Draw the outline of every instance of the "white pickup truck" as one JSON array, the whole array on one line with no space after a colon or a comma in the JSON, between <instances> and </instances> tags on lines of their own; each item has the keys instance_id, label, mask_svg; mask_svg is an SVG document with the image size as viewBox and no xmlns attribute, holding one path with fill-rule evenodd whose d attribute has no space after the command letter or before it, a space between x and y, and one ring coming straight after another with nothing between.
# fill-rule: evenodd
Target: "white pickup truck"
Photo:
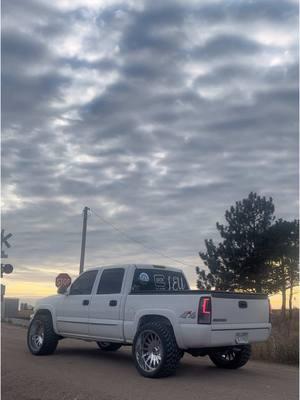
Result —
<instances>
[{"instance_id":1,"label":"white pickup truck","mask_svg":"<svg viewBox=\"0 0 300 400\"><path fill-rule=\"evenodd\" d=\"M150 378L167 376L174 373L181 357L186 351L194 356L208 356L216 366L226 368L239 368L247 362L251 353L250 343L265 341L269 336L271 331L269 302L267 295L195 290L190 290L183 272L174 268L152 265L119 265L89 269L80 275L65 293L45 298L38 303L29 327L27 341L30 352L35 355L53 354L60 339L67 338L76 338L96 342L102 351L116 351L123 345L132 345L132 352L136 367L142 375Z\"/></svg>"}]
</instances>

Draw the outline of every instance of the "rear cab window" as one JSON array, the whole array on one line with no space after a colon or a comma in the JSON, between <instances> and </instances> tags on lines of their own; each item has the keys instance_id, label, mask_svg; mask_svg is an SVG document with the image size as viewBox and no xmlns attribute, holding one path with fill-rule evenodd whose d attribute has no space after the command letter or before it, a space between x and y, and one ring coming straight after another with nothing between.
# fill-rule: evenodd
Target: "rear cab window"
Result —
<instances>
[{"instance_id":1,"label":"rear cab window","mask_svg":"<svg viewBox=\"0 0 300 400\"><path fill-rule=\"evenodd\" d=\"M157 292L161 291L176 292L180 291L189 290L188 284L182 272L169 270L162 267L157 267L152 269L148 268L137 268L134 274L131 292L138 292L157 291Z\"/></svg>"}]
</instances>

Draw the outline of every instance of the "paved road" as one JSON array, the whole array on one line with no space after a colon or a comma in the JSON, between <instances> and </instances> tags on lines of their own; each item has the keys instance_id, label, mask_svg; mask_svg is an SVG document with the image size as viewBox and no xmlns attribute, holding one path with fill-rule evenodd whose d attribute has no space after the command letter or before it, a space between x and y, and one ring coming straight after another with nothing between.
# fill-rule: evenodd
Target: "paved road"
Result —
<instances>
[{"instance_id":1,"label":"paved road","mask_svg":"<svg viewBox=\"0 0 300 400\"><path fill-rule=\"evenodd\" d=\"M26 347L26 329L2 323L2 400L158 400L228 400L298 400L298 369L294 367L250 361L244 368L234 371L221 370L214 367L207 358L194 358L188 355L183 358L176 376L158 380L147 379L140 376L135 369L131 357L130 348L124 348L115 353L102 353L97 347L95 343L89 343L68 339L61 341L55 354L51 356L35 357L30 354Z\"/></svg>"}]
</instances>

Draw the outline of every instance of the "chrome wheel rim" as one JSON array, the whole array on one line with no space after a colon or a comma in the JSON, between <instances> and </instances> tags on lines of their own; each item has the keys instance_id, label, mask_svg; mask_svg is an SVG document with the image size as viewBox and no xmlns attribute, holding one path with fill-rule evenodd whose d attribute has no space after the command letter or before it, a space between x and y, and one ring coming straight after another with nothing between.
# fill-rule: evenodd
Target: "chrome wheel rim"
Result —
<instances>
[{"instance_id":1,"label":"chrome wheel rim","mask_svg":"<svg viewBox=\"0 0 300 400\"><path fill-rule=\"evenodd\" d=\"M236 356L236 352L232 350L229 350L223 353L220 353L219 355L222 360L222 361L226 362L230 362L234 360Z\"/></svg>"},{"instance_id":2,"label":"chrome wheel rim","mask_svg":"<svg viewBox=\"0 0 300 400\"><path fill-rule=\"evenodd\" d=\"M30 344L33 349L33 350L37 351L42 347L44 340L44 329L43 325L41 321L33 321L33 322L30 328Z\"/></svg>"},{"instance_id":3,"label":"chrome wheel rim","mask_svg":"<svg viewBox=\"0 0 300 400\"><path fill-rule=\"evenodd\" d=\"M109 342L98 342L99 344L102 348L106 348L110 346L111 343Z\"/></svg>"},{"instance_id":4,"label":"chrome wheel rim","mask_svg":"<svg viewBox=\"0 0 300 400\"><path fill-rule=\"evenodd\" d=\"M158 335L153 331L148 330L141 332L137 340L136 347L136 358L139 365L145 372L152 372L158 369L162 361L162 344L160 339Z\"/></svg>"}]
</instances>

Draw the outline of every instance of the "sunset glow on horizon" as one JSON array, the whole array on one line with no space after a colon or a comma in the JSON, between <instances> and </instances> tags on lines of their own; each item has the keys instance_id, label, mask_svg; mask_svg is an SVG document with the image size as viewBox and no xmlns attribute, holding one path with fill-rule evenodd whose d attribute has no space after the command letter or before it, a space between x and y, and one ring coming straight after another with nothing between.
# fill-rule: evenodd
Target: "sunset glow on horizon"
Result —
<instances>
[{"instance_id":1,"label":"sunset glow on horizon","mask_svg":"<svg viewBox=\"0 0 300 400\"><path fill-rule=\"evenodd\" d=\"M28 281L20 282L16 282L10 281L6 287L6 297L10 297L19 298L21 302L29 302L33 303L40 298L48 296L57 294L57 290L54 282L32 282ZM272 309L281 309L281 303L282 299L280 293L270 296L271 303ZM300 308L300 287L294 287L293 308ZM287 309L288 307L288 299L289 291L287 294Z\"/></svg>"}]
</instances>

